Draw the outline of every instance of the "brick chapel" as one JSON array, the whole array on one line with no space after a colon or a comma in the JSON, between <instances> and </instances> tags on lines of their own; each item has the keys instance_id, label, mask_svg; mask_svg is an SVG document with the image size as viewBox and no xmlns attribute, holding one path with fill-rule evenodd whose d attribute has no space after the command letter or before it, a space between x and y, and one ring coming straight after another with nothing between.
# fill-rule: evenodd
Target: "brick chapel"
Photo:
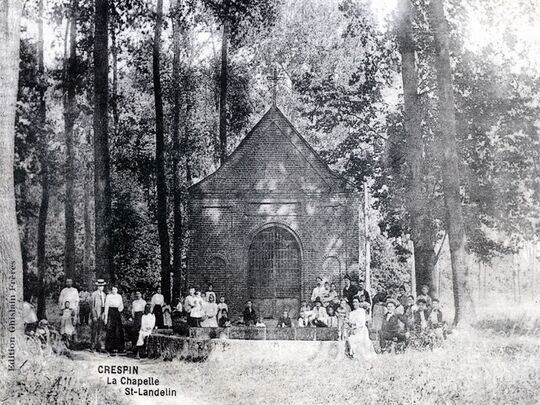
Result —
<instances>
[{"instance_id":1,"label":"brick chapel","mask_svg":"<svg viewBox=\"0 0 540 405\"><path fill-rule=\"evenodd\" d=\"M296 316L301 300L309 300L318 275L336 284L339 291L343 286L343 278L355 265L358 270L359 242L358 211L359 197L351 185L331 171L310 145L296 130L279 108L272 106L253 128L221 167L189 189L189 214L190 232L186 281L188 285L204 288L211 282L218 297L225 294L231 314L236 317L242 312L245 303L249 298L264 318L278 318L285 306L291 311L291 316Z\"/></svg>"}]
</instances>

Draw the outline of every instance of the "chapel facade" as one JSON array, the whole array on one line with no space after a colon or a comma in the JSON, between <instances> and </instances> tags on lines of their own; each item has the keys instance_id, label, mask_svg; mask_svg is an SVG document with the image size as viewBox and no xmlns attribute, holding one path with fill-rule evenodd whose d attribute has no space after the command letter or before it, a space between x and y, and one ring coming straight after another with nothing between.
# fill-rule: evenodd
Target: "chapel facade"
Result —
<instances>
[{"instance_id":1,"label":"chapel facade","mask_svg":"<svg viewBox=\"0 0 540 405\"><path fill-rule=\"evenodd\" d=\"M277 318L286 306L295 317L301 300L309 300L318 275L335 284L340 291L344 276L354 268L358 269L359 255L359 196L352 186L330 170L310 145L295 129L279 108L272 106L218 170L189 188L189 239L186 281L188 286L199 286L204 292L208 283L212 283L218 297L225 295L232 316L240 315L247 300L252 300L257 311L265 318Z\"/></svg>"}]
</instances>

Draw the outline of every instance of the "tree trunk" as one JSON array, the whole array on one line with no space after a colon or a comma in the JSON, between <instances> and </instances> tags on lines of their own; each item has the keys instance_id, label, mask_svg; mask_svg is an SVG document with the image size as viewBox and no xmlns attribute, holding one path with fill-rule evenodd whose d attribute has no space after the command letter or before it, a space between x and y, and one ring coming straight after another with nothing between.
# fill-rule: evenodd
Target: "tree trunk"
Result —
<instances>
[{"instance_id":1,"label":"tree trunk","mask_svg":"<svg viewBox=\"0 0 540 405\"><path fill-rule=\"evenodd\" d=\"M182 196L180 172L180 164L182 152L180 148L180 123L181 97L181 61L180 57L181 47L181 33L179 25L180 12L180 8L177 1L173 5L172 21L173 37L173 74L172 78L173 104L172 131L173 152L172 156L173 176L173 217L174 221L173 236L173 259L172 263L173 281L172 296L173 300L180 297L181 291L182 267L182 249L183 245L182 234Z\"/></svg>"},{"instance_id":2,"label":"tree trunk","mask_svg":"<svg viewBox=\"0 0 540 405\"><path fill-rule=\"evenodd\" d=\"M442 0L432 0L429 15L430 24L433 30L435 42L435 59L437 78L439 106L442 159L443 192L448 221L448 232L451 260L455 310L454 324L467 323L476 316L468 285L468 271L465 260L466 254L466 240L460 195L459 159L456 142L456 131L455 108L449 50L449 30L444 11Z\"/></svg>"},{"instance_id":3,"label":"tree trunk","mask_svg":"<svg viewBox=\"0 0 540 405\"><path fill-rule=\"evenodd\" d=\"M84 232L83 264L82 262L84 280L87 286L90 287L92 268L91 264L92 252L92 239L91 216L91 206L90 208L91 191L90 187L92 179L91 168L91 164L89 160L85 165L84 186L83 220Z\"/></svg>"},{"instance_id":4,"label":"tree trunk","mask_svg":"<svg viewBox=\"0 0 540 405\"><path fill-rule=\"evenodd\" d=\"M227 155L227 104L228 82L228 49L229 33L230 29L229 25L229 21L225 18L222 29L221 61L220 82L219 116L219 129L220 151L220 162L221 166L225 162ZM228 10L229 0L224 3L226 8L225 15L228 15Z\"/></svg>"},{"instance_id":5,"label":"tree trunk","mask_svg":"<svg viewBox=\"0 0 540 405\"><path fill-rule=\"evenodd\" d=\"M118 17L115 5L113 3L111 8L112 12L111 25L110 29L111 33L111 43L112 65L112 89L111 106L113 122L113 136L117 137L118 131L119 118L118 105L118 51L116 33L117 19Z\"/></svg>"},{"instance_id":6,"label":"tree trunk","mask_svg":"<svg viewBox=\"0 0 540 405\"><path fill-rule=\"evenodd\" d=\"M75 274L75 259L76 255L75 246L75 228L74 205L74 183L75 179L74 164L74 137L73 132L74 124L77 113L76 95L77 71L76 48L78 0L73 0L71 4L69 23L70 27L69 36L69 59L67 59L67 67L65 81L67 88L67 97L64 106L65 133L66 143L66 162L65 173L66 185L65 208L65 247L64 270L66 278L73 278Z\"/></svg>"},{"instance_id":7,"label":"tree trunk","mask_svg":"<svg viewBox=\"0 0 540 405\"><path fill-rule=\"evenodd\" d=\"M160 77L160 61L161 39L163 12L163 0L158 0L157 5L156 20L153 49L153 76L156 122L156 176L157 198L157 217L161 259L161 280L162 292L166 301L170 304L171 292L170 246L167 219L168 215L167 204L167 186L165 173L164 138L164 124L161 86Z\"/></svg>"},{"instance_id":8,"label":"tree trunk","mask_svg":"<svg viewBox=\"0 0 540 405\"><path fill-rule=\"evenodd\" d=\"M437 295L438 289L433 276L435 264L435 246L431 221L426 202L427 198L424 188L424 146L422 132L422 117L418 93L418 76L415 59L416 53L416 48L413 36L412 17L412 5L410 0L399 0L399 11L398 40L402 63L402 76L404 99L404 117L407 142L406 159L408 164L410 184L408 200L407 200L411 231L411 238L414 242L415 268L417 293L419 293L423 284L429 285L432 294Z\"/></svg>"},{"instance_id":9,"label":"tree trunk","mask_svg":"<svg viewBox=\"0 0 540 405\"><path fill-rule=\"evenodd\" d=\"M38 109L40 138L39 142L40 148L40 162L41 170L40 177L42 192L38 218L37 241L37 258L38 280L37 315L39 319L46 319L46 291L44 277L47 269L46 256L46 231L49 203L49 170L48 151L47 132L45 128L46 122L46 103L45 99L46 83L44 68L43 51L43 0L40 0L38 4L39 11L38 30L38 54L39 98L40 100Z\"/></svg>"},{"instance_id":10,"label":"tree trunk","mask_svg":"<svg viewBox=\"0 0 540 405\"><path fill-rule=\"evenodd\" d=\"M22 286L22 260L16 216L15 196L13 171L14 157L15 121L19 68L19 41L20 33L21 3L17 0L0 1L0 62L0 217L0 282L0 346L3 353L7 352L7 370L11 371L15 370L15 332L22 332L22 323L20 319L20 313L23 295Z\"/></svg>"},{"instance_id":11,"label":"tree trunk","mask_svg":"<svg viewBox=\"0 0 540 405\"><path fill-rule=\"evenodd\" d=\"M419 294L423 285L428 285L430 289L430 295L433 297L438 297L440 293L438 284L436 282L436 277L434 276L436 259L435 261L435 254L433 246L425 235L416 235L417 239L420 243L415 243L415 260L416 278L417 294Z\"/></svg>"},{"instance_id":12,"label":"tree trunk","mask_svg":"<svg viewBox=\"0 0 540 405\"><path fill-rule=\"evenodd\" d=\"M115 277L112 259L111 236L111 199L110 166L108 127L108 10L108 0L95 0L95 13L94 54L94 169L95 226L95 263L96 275L101 278L108 278L111 282L115 282Z\"/></svg>"}]
</instances>

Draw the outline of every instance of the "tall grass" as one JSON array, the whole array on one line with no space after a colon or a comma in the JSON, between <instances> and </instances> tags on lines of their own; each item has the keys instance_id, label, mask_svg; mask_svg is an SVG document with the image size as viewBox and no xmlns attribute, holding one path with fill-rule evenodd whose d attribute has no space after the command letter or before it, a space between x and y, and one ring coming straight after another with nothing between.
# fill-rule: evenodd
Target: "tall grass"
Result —
<instances>
[{"instance_id":1,"label":"tall grass","mask_svg":"<svg viewBox=\"0 0 540 405\"><path fill-rule=\"evenodd\" d=\"M482 313L476 328L455 331L444 343L443 347L428 352L408 351L402 354L382 354L370 362L361 362L347 359L343 361L308 362L300 358L291 358L288 364L250 361L248 357L231 359L229 364L200 364L177 362L163 364L161 372L165 375L178 376L182 381L183 392L190 393L205 403L216 404L248 404L259 405L284 404L434 404L540 404L540 339L532 334L516 333L515 325L520 325L520 331L526 330L524 325L535 324L540 318L540 311L535 316L529 308L525 313L522 309L514 311L498 311ZM499 331L483 330L482 325L496 325ZM510 330L500 333L511 325Z\"/></svg>"},{"instance_id":2,"label":"tall grass","mask_svg":"<svg viewBox=\"0 0 540 405\"><path fill-rule=\"evenodd\" d=\"M177 389L183 398L198 404L242 405L353 404L540 404L540 338L535 328L540 319L540 310L534 307L516 308L501 308L479 311L480 316L473 328L455 330L439 349L419 352L409 350L402 354L382 354L372 361L364 362L347 359L340 361L310 361L300 358L291 358L288 363L251 360L248 355L231 358L229 362L190 363L179 361L145 360L139 364L144 368L144 374L158 377L162 385ZM0 371L0 404L4 392L8 393L11 404L127 404L127 398L107 389L105 384L84 374L81 362L71 360L64 355L58 355L31 342L19 341L17 350L20 369L11 385ZM176 404L175 399L164 399L159 403ZM118 362L118 358L101 358L105 362ZM123 362L135 361L124 357ZM146 403L155 403L149 399Z\"/></svg>"},{"instance_id":3,"label":"tall grass","mask_svg":"<svg viewBox=\"0 0 540 405\"><path fill-rule=\"evenodd\" d=\"M66 350L58 342L54 348L51 344L44 347L35 339L20 336L16 343L17 370L9 373L4 367L0 372L0 403L28 405L49 404L60 405L77 404L102 405L125 404L124 400L103 385L92 380L81 370L80 365L70 359L70 352Z\"/></svg>"}]
</instances>

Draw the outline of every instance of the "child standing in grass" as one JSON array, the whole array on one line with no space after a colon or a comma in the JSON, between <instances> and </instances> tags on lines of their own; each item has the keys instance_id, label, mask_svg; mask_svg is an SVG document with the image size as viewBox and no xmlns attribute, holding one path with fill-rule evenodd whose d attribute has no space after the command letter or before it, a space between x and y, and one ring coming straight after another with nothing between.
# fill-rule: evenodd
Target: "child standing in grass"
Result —
<instances>
[{"instance_id":1,"label":"child standing in grass","mask_svg":"<svg viewBox=\"0 0 540 405\"><path fill-rule=\"evenodd\" d=\"M65 301L61 316L61 327L60 332L63 338L66 342L68 347L69 347L74 334L75 334L75 330L72 319L74 315L74 311L70 307L70 301Z\"/></svg>"},{"instance_id":2,"label":"child standing in grass","mask_svg":"<svg viewBox=\"0 0 540 405\"><path fill-rule=\"evenodd\" d=\"M171 307L169 304L165 304L163 307L163 320L164 328L172 328L172 320Z\"/></svg>"},{"instance_id":3,"label":"child standing in grass","mask_svg":"<svg viewBox=\"0 0 540 405\"><path fill-rule=\"evenodd\" d=\"M417 300L419 299L423 299L426 303L427 308L430 309L432 304L432 299L430 295L429 287L426 285L422 285L421 290L421 294L417 296Z\"/></svg>"},{"instance_id":4,"label":"child standing in grass","mask_svg":"<svg viewBox=\"0 0 540 405\"><path fill-rule=\"evenodd\" d=\"M213 289L213 284L211 283L209 283L207 289L207 290L205 293L205 299L208 303L210 300L210 296L213 296L213 302L216 302L217 300L216 294L215 293Z\"/></svg>"},{"instance_id":5,"label":"child standing in grass","mask_svg":"<svg viewBox=\"0 0 540 405\"><path fill-rule=\"evenodd\" d=\"M414 313L414 327L417 333L426 330L428 326L429 312L427 308L427 304L426 300L422 298L417 298L417 305L418 309Z\"/></svg>"},{"instance_id":6,"label":"child standing in grass","mask_svg":"<svg viewBox=\"0 0 540 405\"><path fill-rule=\"evenodd\" d=\"M438 299L434 298L432 301L432 309L429 315L428 322L429 326L434 332L437 338L441 339L445 338L445 329L446 325L443 319L443 315L440 307L440 303Z\"/></svg>"},{"instance_id":7,"label":"child standing in grass","mask_svg":"<svg viewBox=\"0 0 540 405\"><path fill-rule=\"evenodd\" d=\"M298 326L299 328L310 327L311 325L308 312L304 311L300 311L300 316L298 320Z\"/></svg>"},{"instance_id":8,"label":"child standing in grass","mask_svg":"<svg viewBox=\"0 0 540 405\"><path fill-rule=\"evenodd\" d=\"M228 306L226 303L225 297L223 296L221 296L218 305L217 303L218 313L218 322L221 317L224 309L226 310L226 313L228 313Z\"/></svg>"}]
</instances>

